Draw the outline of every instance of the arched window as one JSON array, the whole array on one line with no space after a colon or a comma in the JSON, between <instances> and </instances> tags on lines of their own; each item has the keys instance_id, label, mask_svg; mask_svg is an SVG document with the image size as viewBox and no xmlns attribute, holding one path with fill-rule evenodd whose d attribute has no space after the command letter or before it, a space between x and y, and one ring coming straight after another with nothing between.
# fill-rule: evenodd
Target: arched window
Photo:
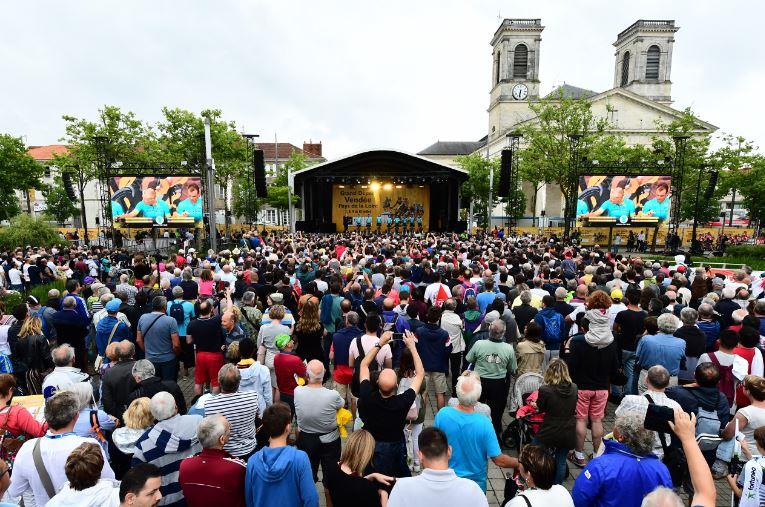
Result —
<instances>
[{"instance_id":1,"label":"arched window","mask_svg":"<svg viewBox=\"0 0 765 507\"><path fill-rule=\"evenodd\" d=\"M659 79L660 54L660 48L656 45L650 46L647 52L646 73L646 79Z\"/></svg>"},{"instance_id":2,"label":"arched window","mask_svg":"<svg viewBox=\"0 0 765 507\"><path fill-rule=\"evenodd\" d=\"M495 68L495 72L494 81L495 85L499 83L500 79L500 73L501 53L497 52L495 56L495 63L494 61Z\"/></svg>"},{"instance_id":3,"label":"arched window","mask_svg":"<svg viewBox=\"0 0 765 507\"><path fill-rule=\"evenodd\" d=\"M527 78L528 60L528 50L527 46L523 44L520 44L515 47L513 66L513 78Z\"/></svg>"},{"instance_id":4,"label":"arched window","mask_svg":"<svg viewBox=\"0 0 765 507\"><path fill-rule=\"evenodd\" d=\"M621 70L621 75L620 86L623 87L627 85L628 83L629 76L630 54L629 52L624 52Z\"/></svg>"}]
</instances>

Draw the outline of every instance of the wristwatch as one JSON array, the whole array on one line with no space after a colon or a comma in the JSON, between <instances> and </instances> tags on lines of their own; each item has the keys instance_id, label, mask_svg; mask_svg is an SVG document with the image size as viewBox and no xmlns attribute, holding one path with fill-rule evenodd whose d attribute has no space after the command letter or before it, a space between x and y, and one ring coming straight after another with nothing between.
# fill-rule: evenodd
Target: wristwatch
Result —
<instances>
[{"instance_id":1,"label":"wristwatch","mask_svg":"<svg viewBox=\"0 0 765 507\"><path fill-rule=\"evenodd\" d=\"M379 341L379 339L373 346L373 348L380 348L382 347Z\"/></svg>"}]
</instances>

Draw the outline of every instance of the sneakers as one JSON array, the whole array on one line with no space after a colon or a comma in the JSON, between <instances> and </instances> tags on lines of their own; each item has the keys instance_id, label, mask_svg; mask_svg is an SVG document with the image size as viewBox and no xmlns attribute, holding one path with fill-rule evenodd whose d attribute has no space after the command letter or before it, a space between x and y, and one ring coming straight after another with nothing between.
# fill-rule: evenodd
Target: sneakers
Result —
<instances>
[{"instance_id":1,"label":"sneakers","mask_svg":"<svg viewBox=\"0 0 765 507\"><path fill-rule=\"evenodd\" d=\"M714 479L717 480L721 479L727 476L729 467L728 463L727 463L720 459L716 459L711 468L711 471Z\"/></svg>"},{"instance_id":2,"label":"sneakers","mask_svg":"<svg viewBox=\"0 0 765 507\"><path fill-rule=\"evenodd\" d=\"M567 457L568 461L579 468L584 468L587 464L587 460L583 458L577 458L574 451L572 451L568 453Z\"/></svg>"}]
</instances>

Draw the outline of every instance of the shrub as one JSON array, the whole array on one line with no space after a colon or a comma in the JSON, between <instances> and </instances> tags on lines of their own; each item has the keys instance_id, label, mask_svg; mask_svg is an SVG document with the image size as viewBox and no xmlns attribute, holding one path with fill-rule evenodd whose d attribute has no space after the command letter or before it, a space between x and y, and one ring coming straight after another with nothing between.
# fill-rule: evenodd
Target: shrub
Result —
<instances>
[{"instance_id":1,"label":"shrub","mask_svg":"<svg viewBox=\"0 0 765 507\"><path fill-rule=\"evenodd\" d=\"M725 255L729 257L751 257L761 259L765 259L765 245L734 245L726 248Z\"/></svg>"},{"instance_id":2,"label":"shrub","mask_svg":"<svg viewBox=\"0 0 765 507\"><path fill-rule=\"evenodd\" d=\"M18 247L34 246L41 247L48 247L62 243L62 238L57 230L43 219L35 219L26 214L22 213L12 218L8 227L4 227L0 229L0 249L7 250L13 250Z\"/></svg>"}]
</instances>

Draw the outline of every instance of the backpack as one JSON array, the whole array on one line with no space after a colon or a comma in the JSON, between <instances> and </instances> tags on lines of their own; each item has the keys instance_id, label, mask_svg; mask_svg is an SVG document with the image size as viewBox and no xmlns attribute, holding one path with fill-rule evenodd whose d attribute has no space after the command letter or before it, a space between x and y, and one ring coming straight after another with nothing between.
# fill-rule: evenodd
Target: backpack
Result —
<instances>
[{"instance_id":1,"label":"backpack","mask_svg":"<svg viewBox=\"0 0 765 507\"><path fill-rule=\"evenodd\" d=\"M736 381L733 372L733 365L726 366L722 366L716 356L715 351L708 354L711 361L718 369L720 373L720 380L718 384L718 388L728 401L729 406L733 406L735 401Z\"/></svg>"},{"instance_id":2,"label":"backpack","mask_svg":"<svg viewBox=\"0 0 765 507\"><path fill-rule=\"evenodd\" d=\"M354 364L354 367L351 385L351 392L355 398L359 398L360 380L360 366L361 362L366 355L366 353L363 348L361 336L356 338L357 349L359 353L357 360ZM379 367L376 357L369 365L370 376L373 371L377 371Z\"/></svg>"},{"instance_id":3,"label":"backpack","mask_svg":"<svg viewBox=\"0 0 765 507\"><path fill-rule=\"evenodd\" d=\"M543 327L542 336L544 343L551 342L556 343L561 341L561 332L560 319L556 318L561 316L556 312L552 312L550 316L545 315L541 312L537 314L542 320L544 325Z\"/></svg>"},{"instance_id":4,"label":"backpack","mask_svg":"<svg viewBox=\"0 0 765 507\"><path fill-rule=\"evenodd\" d=\"M0 353L0 373L5 374L14 374L14 369L10 358L8 355Z\"/></svg>"},{"instance_id":5,"label":"backpack","mask_svg":"<svg viewBox=\"0 0 765 507\"><path fill-rule=\"evenodd\" d=\"M185 314L182 302L173 302L169 310L169 315L174 318L179 325L182 325L185 319Z\"/></svg>"},{"instance_id":6,"label":"backpack","mask_svg":"<svg viewBox=\"0 0 765 507\"><path fill-rule=\"evenodd\" d=\"M721 422L717 414L716 407L711 407L711 409L704 408L700 403L698 407L696 426L696 436L707 435L718 437L721 429ZM714 449L719 445L719 440L710 443L706 446L702 445L702 441L699 441L699 445L702 451L702 452ZM693 389L689 389L689 392L698 399Z\"/></svg>"},{"instance_id":7,"label":"backpack","mask_svg":"<svg viewBox=\"0 0 765 507\"><path fill-rule=\"evenodd\" d=\"M475 298L477 297L475 286L472 284L465 286L463 283L463 287L465 287L463 298L463 303L467 302L468 298L472 297Z\"/></svg>"}]
</instances>

